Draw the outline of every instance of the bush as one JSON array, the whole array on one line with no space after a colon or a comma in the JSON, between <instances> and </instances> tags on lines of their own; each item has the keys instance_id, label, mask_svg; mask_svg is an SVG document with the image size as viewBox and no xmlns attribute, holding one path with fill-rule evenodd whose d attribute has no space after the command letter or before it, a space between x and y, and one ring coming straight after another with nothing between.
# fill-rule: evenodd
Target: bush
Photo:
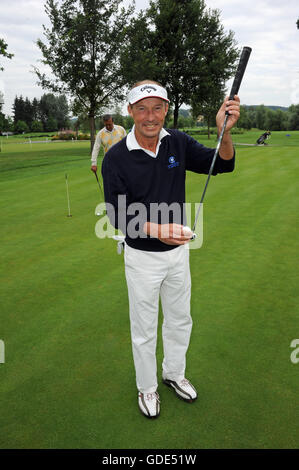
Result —
<instances>
[{"instance_id":1,"label":"bush","mask_svg":"<svg viewBox=\"0 0 299 470\"><path fill-rule=\"evenodd\" d=\"M43 125L41 121L34 120L31 125L31 131L34 132L43 132Z\"/></svg>"},{"instance_id":2,"label":"bush","mask_svg":"<svg viewBox=\"0 0 299 470\"><path fill-rule=\"evenodd\" d=\"M90 140L90 135L88 134L78 134L78 136L77 140Z\"/></svg>"},{"instance_id":3,"label":"bush","mask_svg":"<svg viewBox=\"0 0 299 470\"><path fill-rule=\"evenodd\" d=\"M60 132L58 134L53 136L52 139L53 140L69 140L76 139L76 135L75 132L68 130Z\"/></svg>"},{"instance_id":4,"label":"bush","mask_svg":"<svg viewBox=\"0 0 299 470\"><path fill-rule=\"evenodd\" d=\"M67 140L65 141L74 140L90 140L90 135L88 134L78 134L78 136L76 139L76 134L74 131L68 130L66 131L62 131L58 133L59 134L53 136L51 140L55 141L56 140Z\"/></svg>"},{"instance_id":5,"label":"bush","mask_svg":"<svg viewBox=\"0 0 299 470\"><path fill-rule=\"evenodd\" d=\"M28 125L27 125L25 121L20 120L15 124L14 128L15 132L20 133L24 133L29 131Z\"/></svg>"},{"instance_id":6,"label":"bush","mask_svg":"<svg viewBox=\"0 0 299 470\"><path fill-rule=\"evenodd\" d=\"M45 126L45 131L49 132L56 131L58 128L58 123L56 119L50 116L46 122L44 128Z\"/></svg>"}]
</instances>

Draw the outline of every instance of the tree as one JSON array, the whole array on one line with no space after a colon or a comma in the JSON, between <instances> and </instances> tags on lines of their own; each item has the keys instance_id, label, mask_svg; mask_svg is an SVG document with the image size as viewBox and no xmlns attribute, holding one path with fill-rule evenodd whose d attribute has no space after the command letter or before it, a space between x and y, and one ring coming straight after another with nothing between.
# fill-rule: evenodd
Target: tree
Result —
<instances>
[{"instance_id":1,"label":"tree","mask_svg":"<svg viewBox=\"0 0 299 470\"><path fill-rule=\"evenodd\" d=\"M299 130L299 104L295 105L292 105L288 108L289 116L288 126L289 130Z\"/></svg>"},{"instance_id":2,"label":"tree","mask_svg":"<svg viewBox=\"0 0 299 470\"><path fill-rule=\"evenodd\" d=\"M26 97L24 100L21 94L20 98L16 96L13 105L14 123L16 123L20 120L26 122L27 125L31 130L33 121L41 121L43 126L45 128L50 117L56 120L55 130L65 128L69 126L68 111L68 104L65 95L56 96L51 93L42 95L40 101L35 98L31 101ZM50 126L53 127L53 122Z\"/></svg>"},{"instance_id":3,"label":"tree","mask_svg":"<svg viewBox=\"0 0 299 470\"><path fill-rule=\"evenodd\" d=\"M120 106L116 106L113 110L111 114L112 114L115 124L119 125L123 127L125 126L125 119L121 112L121 110ZM101 122L101 127L105 126L104 125L104 122L102 117Z\"/></svg>"},{"instance_id":4,"label":"tree","mask_svg":"<svg viewBox=\"0 0 299 470\"><path fill-rule=\"evenodd\" d=\"M216 115L220 106L224 99L224 86L221 84L212 87L209 93L205 96L200 99L197 95L194 95L192 102L192 111L194 118L200 115L204 116L208 129L208 139L210 139L210 127L216 125Z\"/></svg>"},{"instance_id":5,"label":"tree","mask_svg":"<svg viewBox=\"0 0 299 470\"><path fill-rule=\"evenodd\" d=\"M40 103L38 99L36 98L35 97L32 101L32 120L35 121L39 121L40 119Z\"/></svg>"},{"instance_id":6,"label":"tree","mask_svg":"<svg viewBox=\"0 0 299 470\"><path fill-rule=\"evenodd\" d=\"M132 19L127 29L126 41L122 50L120 58L122 73L126 78L127 83L131 85L138 81L146 79L159 80L161 73L161 64L158 63L157 58L157 51L154 46L155 38L155 33L151 27L152 23L147 11L141 11L136 18Z\"/></svg>"},{"instance_id":7,"label":"tree","mask_svg":"<svg viewBox=\"0 0 299 470\"><path fill-rule=\"evenodd\" d=\"M0 136L4 130L5 132L5 116L0 110Z\"/></svg>"},{"instance_id":8,"label":"tree","mask_svg":"<svg viewBox=\"0 0 299 470\"><path fill-rule=\"evenodd\" d=\"M240 117L237 123L237 127L249 130L252 128L252 123L250 113L248 107L244 105L241 105L240 108Z\"/></svg>"},{"instance_id":9,"label":"tree","mask_svg":"<svg viewBox=\"0 0 299 470\"><path fill-rule=\"evenodd\" d=\"M65 95L56 96L52 93L46 93L48 94L43 94L39 102L39 115L44 127L47 128L47 123L50 117L55 119L57 128L55 130L64 128L68 127L69 122L68 115L68 111L69 109L66 97Z\"/></svg>"},{"instance_id":10,"label":"tree","mask_svg":"<svg viewBox=\"0 0 299 470\"><path fill-rule=\"evenodd\" d=\"M251 128L257 128L256 117L256 107L254 106L246 106L247 115L251 125Z\"/></svg>"},{"instance_id":11,"label":"tree","mask_svg":"<svg viewBox=\"0 0 299 470\"><path fill-rule=\"evenodd\" d=\"M3 130L4 131L5 131L6 123L5 115L1 112L2 108L2 107L4 103L3 93L0 90L0 136Z\"/></svg>"},{"instance_id":12,"label":"tree","mask_svg":"<svg viewBox=\"0 0 299 470\"><path fill-rule=\"evenodd\" d=\"M0 134L8 131L13 132L14 130L14 124L12 119L10 116L6 116L2 113L0 111Z\"/></svg>"},{"instance_id":13,"label":"tree","mask_svg":"<svg viewBox=\"0 0 299 470\"><path fill-rule=\"evenodd\" d=\"M82 111L82 106L80 102L79 101L75 99L72 104L71 108L73 115L77 117L76 123L75 124L75 128L76 138L78 138L79 129L84 132L86 133L90 131L90 124L87 112L83 110ZM96 119L95 121L95 127L96 125Z\"/></svg>"},{"instance_id":14,"label":"tree","mask_svg":"<svg viewBox=\"0 0 299 470\"><path fill-rule=\"evenodd\" d=\"M42 122L37 120L34 120L32 123L31 128L32 132L43 132L44 129L43 126Z\"/></svg>"},{"instance_id":15,"label":"tree","mask_svg":"<svg viewBox=\"0 0 299 470\"><path fill-rule=\"evenodd\" d=\"M19 98L16 96L14 101L13 108L14 121L15 125L18 121L23 121L27 122L27 118L25 106L25 101L21 95Z\"/></svg>"},{"instance_id":16,"label":"tree","mask_svg":"<svg viewBox=\"0 0 299 470\"><path fill-rule=\"evenodd\" d=\"M269 109L266 110L265 129L272 131L277 131L286 130L287 128L287 117L288 117L286 112L279 109L275 110Z\"/></svg>"},{"instance_id":17,"label":"tree","mask_svg":"<svg viewBox=\"0 0 299 470\"><path fill-rule=\"evenodd\" d=\"M75 98L81 104L81 111L87 111L90 122L91 150L93 146L95 135L95 116L103 107L107 105L112 96L116 98L122 97L122 88L124 80L120 70L119 57L120 48L125 36L128 19L133 11L134 7L120 8L121 0L63 0L60 5L52 0L47 0L45 10L51 22L51 28L44 27L44 35L48 43L48 45L38 38L37 44L43 55L43 63L49 65L55 78L49 78L35 67L35 71L41 86L54 92L66 93Z\"/></svg>"},{"instance_id":18,"label":"tree","mask_svg":"<svg viewBox=\"0 0 299 470\"><path fill-rule=\"evenodd\" d=\"M179 114L178 124L178 128L182 129L195 127L196 125L196 120L192 115L189 109L180 109Z\"/></svg>"},{"instance_id":19,"label":"tree","mask_svg":"<svg viewBox=\"0 0 299 470\"><path fill-rule=\"evenodd\" d=\"M68 128L69 126L69 120L68 116L69 108L66 96L64 95L58 95L60 96L56 97L57 107L56 117L58 126L59 129Z\"/></svg>"},{"instance_id":20,"label":"tree","mask_svg":"<svg viewBox=\"0 0 299 470\"><path fill-rule=\"evenodd\" d=\"M5 57L10 59L15 55L7 52L7 48L8 46L3 39L0 38L0 55L4 56ZM4 68L0 66L0 71L3 71L4 69Z\"/></svg>"},{"instance_id":21,"label":"tree","mask_svg":"<svg viewBox=\"0 0 299 470\"><path fill-rule=\"evenodd\" d=\"M4 96L2 92L0 90L0 112L2 111L2 107L4 103Z\"/></svg>"},{"instance_id":22,"label":"tree","mask_svg":"<svg viewBox=\"0 0 299 470\"><path fill-rule=\"evenodd\" d=\"M20 120L15 124L14 128L17 133L21 133L28 132L29 130L28 126L25 121Z\"/></svg>"},{"instance_id":23,"label":"tree","mask_svg":"<svg viewBox=\"0 0 299 470\"><path fill-rule=\"evenodd\" d=\"M128 131L133 128L134 122L133 118L129 115L127 115L126 117L125 115L124 121L124 125L123 127Z\"/></svg>"},{"instance_id":24,"label":"tree","mask_svg":"<svg viewBox=\"0 0 299 470\"><path fill-rule=\"evenodd\" d=\"M27 124L30 129L32 124L33 118L33 107L31 101L26 97L25 101L24 102L24 119Z\"/></svg>"},{"instance_id":25,"label":"tree","mask_svg":"<svg viewBox=\"0 0 299 470\"><path fill-rule=\"evenodd\" d=\"M210 93L213 95L215 86L220 90L227 79L231 77L238 54L232 32L226 34L220 22L218 10L207 9L204 0L151 0L149 9L140 15L135 21L135 30L129 29L129 38L122 57L123 72L130 83L141 79L150 78L158 81L166 86L173 105L174 127L177 127L179 109L184 104L207 99Z\"/></svg>"},{"instance_id":26,"label":"tree","mask_svg":"<svg viewBox=\"0 0 299 470\"><path fill-rule=\"evenodd\" d=\"M45 131L50 132L57 131L58 129L58 123L56 119L54 117L50 116L49 117L46 122L44 127L45 129Z\"/></svg>"},{"instance_id":27,"label":"tree","mask_svg":"<svg viewBox=\"0 0 299 470\"><path fill-rule=\"evenodd\" d=\"M256 110L256 126L257 128L262 130L265 129L266 123L266 109L264 105L263 104L259 106L258 106Z\"/></svg>"}]
</instances>

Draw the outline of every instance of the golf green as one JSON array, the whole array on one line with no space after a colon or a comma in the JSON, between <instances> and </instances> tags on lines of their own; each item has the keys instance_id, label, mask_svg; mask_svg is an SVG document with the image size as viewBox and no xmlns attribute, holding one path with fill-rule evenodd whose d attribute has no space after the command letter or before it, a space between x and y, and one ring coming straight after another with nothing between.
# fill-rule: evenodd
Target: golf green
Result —
<instances>
[{"instance_id":1,"label":"golf green","mask_svg":"<svg viewBox=\"0 0 299 470\"><path fill-rule=\"evenodd\" d=\"M95 208L102 199L96 180L90 170L89 142L16 144L4 141L0 155L1 258L0 277L0 338L5 344L5 362L0 364L1 435L0 448L81 448L114 449L297 448L299 442L298 419L299 364L291 361L291 340L299 338L298 319L298 210L299 132L272 134L269 145L260 147L237 145L255 142L260 130L234 136L237 153L235 172L211 178L204 205L203 243L201 249L190 249L193 330L188 354L186 375L198 389L198 400L191 405L181 401L161 381L161 365L163 350L160 329L157 350L161 415L158 420L146 420L138 410L134 371L131 350L127 294L122 257L117 254L115 240L95 236ZM188 173L187 178L187 201L198 202L207 176ZM65 173L67 174L72 218L68 216ZM208 145L206 136L200 140ZM163 319L160 311L160 327Z\"/></svg>"}]
</instances>

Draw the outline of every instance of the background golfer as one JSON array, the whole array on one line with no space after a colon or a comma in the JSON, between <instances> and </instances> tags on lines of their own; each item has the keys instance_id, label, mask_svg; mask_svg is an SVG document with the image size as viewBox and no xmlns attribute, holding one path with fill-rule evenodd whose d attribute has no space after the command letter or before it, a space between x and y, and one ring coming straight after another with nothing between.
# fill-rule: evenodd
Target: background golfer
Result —
<instances>
[{"instance_id":1,"label":"background golfer","mask_svg":"<svg viewBox=\"0 0 299 470\"><path fill-rule=\"evenodd\" d=\"M103 116L104 126L97 134L91 157L91 170L96 173L97 171L97 160L101 145L103 145L104 149L104 154L115 144L121 140L122 138L126 137L126 131L122 126L116 125L114 123L112 115L107 114Z\"/></svg>"},{"instance_id":2,"label":"background golfer","mask_svg":"<svg viewBox=\"0 0 299 470\"><path fill-rule=\"evenodd\" d=\"M185 170L208 174L215 150L205 147L187 135L176 130L165 130L163 127L169 104L166 90L159 84L150 80L145 80L136 84L128 94L128 111L134 120L134 125L128 136L109 150L103 160L102 170L106 203L108 216L116 228L120 228L125 233L125 270L128 289L130 312L131 336L138 394L138 404L141 412L150 419L160 415L160 401L158 393L156 350L159 298L161 297L164 319L162 329L164 356L162 367L162 375L163 383L173 388L178 397L191 404L197 397L196 389L185 377L186 357L192 326L190 311L190 296L191 288L188 244L191 238L183 232L185 218L183 207L185 200ZM236 95L233 101L225 100L216 117L218 129L222 127L226 109L230 114L227 123L226 130L212 174L234 171L234 150L229 131L239 118L239 99ZM142 203L146 210L146 217L139 224L140 237L130 233L129 226L134 216L127 208L134 203ZM182 210L169 213L168 220L151 220L151 209L153 203L177 204ZM125 196L126 203L119 204L120 196Z\"/></svg>"}]
</instances>

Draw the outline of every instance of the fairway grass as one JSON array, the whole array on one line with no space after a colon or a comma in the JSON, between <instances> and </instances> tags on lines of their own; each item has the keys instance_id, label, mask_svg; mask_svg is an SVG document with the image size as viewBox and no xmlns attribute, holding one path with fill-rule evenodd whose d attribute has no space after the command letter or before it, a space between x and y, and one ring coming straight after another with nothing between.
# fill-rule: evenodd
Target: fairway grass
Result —
<instances>
[{"instance_id":1,"label":"fairway grass","mask_svg":"<svg viewBox=\"0 0 299 470\"><path fill-rule=\"evenodd\" d=\"M116 254L116 242L110 239L99 240L95 234L95 208L101 200L101 193L91 172L88 142L7 145L0 154L0 183L1 199L0 338L5 342L5 364L0 363L0 428L0 448L192 449L219 448L299 448L298 403L299 365L291 362L291 340L299 338L298 319L298 209L299 133L294 134L298 145L285 144L285 135L273 133L268 147L237 147L236 169L233 173L212 177L204 204L204 236L202 249L190 250L193 330L188 354L186 375L198 389L198 400L191 405L181 401L161 382L161 364L163 352L160 328L157 347L159 392L161 399L161 415L158 420L146 420L138 410L130 337L127 290L124 276L123 257ZM187 201L199 202L206 177L187 173ZM65 174L67 172L72 217L67 217ZM242 139L255 139L255 132L242 135Z\"/></svg>"}]
</instances>

